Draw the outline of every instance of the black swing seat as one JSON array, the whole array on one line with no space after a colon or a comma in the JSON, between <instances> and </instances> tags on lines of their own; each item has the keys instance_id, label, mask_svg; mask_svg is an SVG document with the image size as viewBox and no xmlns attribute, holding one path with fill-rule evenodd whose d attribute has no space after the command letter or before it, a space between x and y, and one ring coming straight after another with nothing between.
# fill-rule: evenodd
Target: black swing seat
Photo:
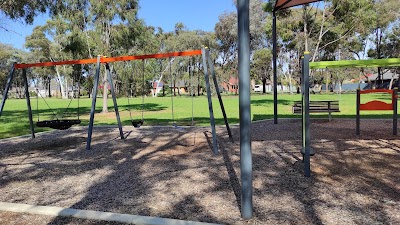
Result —
<instances>
[{"instance_id":1,"label":"black swing seat","mask_svg":"<svg viewBox=\"0 0 400 225\"><path fill-rule=\"evenodd\" d=\"M144 121L145 120L133 120L131 121L133 126L136 128L139 128L142 124L143 126Z\"/></svg>"},{"instance_id":2,"label":"black swing seat","mask_svg":"<svg viewBox=\"0 0 400 225\"><path fill-rule=\"evenodd\" d=\"M81 120L60 120L56 119L58 120L50 120L40 121L35 124L39 127L47 127L60 130L64 130L69 128L73 125L80 124L81 122Z\"/></svg>"}]
</instances>

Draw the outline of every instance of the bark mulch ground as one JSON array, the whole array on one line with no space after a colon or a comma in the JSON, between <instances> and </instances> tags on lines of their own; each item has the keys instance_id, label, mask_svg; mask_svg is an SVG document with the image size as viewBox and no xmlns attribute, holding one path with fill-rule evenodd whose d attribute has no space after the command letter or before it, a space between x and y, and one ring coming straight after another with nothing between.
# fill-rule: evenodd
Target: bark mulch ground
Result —
<instances>
[{"instance_id":1,"label":"bark mulch ground","mask_svg":"<svg viewBox=\"0 0 400 225\"><path fill-rule=\"evenodd\" d=\"M392 133L392 120L363 120L361 124L361 137L355 136L355 120L337 119L330 122L326 120L312 120L311 130L312 146L317 153L311 160L312 178L304 178L300 152L301 140L301 121L292 120L282 120L276 125L271 121L254 122L252 126L253 176L254 194L254 219L247 221L240 219L240 163L239 130L237 126L231 127L235 142L231 144L223 127L217 128L220 154L215 157L212 152L210 128L198 128L144 127L138 128L124 127L126 140L119 139L118 128L96 127L93 133L92 151L85 151L87 130L83 127L38 134L36 139L20 138L0 140L0 201L111 212L228 224L400 224L400 141ZM25 214L0 211L0 224L117 224L78 219Z\"/></svg>"}]
</instances>

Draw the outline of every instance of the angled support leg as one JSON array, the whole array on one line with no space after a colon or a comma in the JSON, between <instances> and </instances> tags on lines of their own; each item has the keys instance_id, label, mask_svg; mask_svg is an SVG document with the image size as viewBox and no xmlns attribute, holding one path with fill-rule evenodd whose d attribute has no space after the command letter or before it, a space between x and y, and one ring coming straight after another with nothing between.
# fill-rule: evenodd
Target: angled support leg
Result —
<instances>
[{"instance_id":1,"label":"angled support leg","mask_svg":"<svg viewBox=\"0 0 400 225\"><path fill-rule=\"evenodd\" d=\"M33 118L32 114L30 98L28 87L28 83L26 73L26 69L24 67L23 71L23 74L25 93L27 105L28 110L29 122L30 122L31 138L35 138L35 134L33 122Z\"/></svg>"},{"instance_id":2,"label":"angled support leg","mask_svg":"<svg viewBox=\"0 0 400 225\"><path fill-rule=\"evenodd\" d=\"M9 77L8 77L5 89L3 93L3 96L0 109L0 115L1 117L4 107L8 94L9 89L10 89L13 78L13 77L15 70L15 64L16 64L15 62L12 66L11 71L10 69Z\"/></svg>"},{"instance_id":3,"label":"angled support leg","mask_svg":"<svg viewBox=\"0 0 400 225\"><path fill-rule=\"evenodd\" d=\"M91 108L89 125L88 130L88 136L87 141L86 150L90 150L91 148L91 143L92 135L94 120L95 111L97 92L99 80L100 70L100 57L102 56L98 56L97 59L96 70L94 79L94 83L92 97L92 104Z\"/></svg>"},{"instance_id":4,"label":"angled support leg","mask_svg":"<svg viewBox=\"0 0 400 225\"><path fill-rule=\"evenodd\" d=\"M207 95L208 99L208 103L210 116L210 120L212 132L213 144L213 152L216 156L218 154L218 150L216 134L215 122L213 110L211 95L211 91L210 87L209 76L207 67L206 52L205 48L203 46L202 51L202 55L204 72L206 84Z\"/></svg>"},{"instance_id":5,"label":"angled support leg","mask_svg":"<svg viewBox=\"0 0 400 225\"><path fill-rule=\"evenodd\" d=\"M227 118L223 102L220 92L217 79L215 73L212 61L209 53L209 49L206 49L206 55L210 69L210 72L212 76L214 85L216 90L219 101L219 102L224 119L224 120L229 137L231 141L232 142L233 142L233 138L231 132Z\"/></svg>"},{"instance_id":6,"label":"angled support leg","mask_svg":"<svg viewBox=\"0 0 400 225\"><path fill-rule=\"evenodd\" d=\"M110 86L112 96L113 100L114 108L118 124L120 135L121 139L124 139L124 137L121 122L119 113L118 108L117 102L114 89L112 78L110 68L108 63L105 64L108 75L108 78Z\"/></svg>"}]
</instances>

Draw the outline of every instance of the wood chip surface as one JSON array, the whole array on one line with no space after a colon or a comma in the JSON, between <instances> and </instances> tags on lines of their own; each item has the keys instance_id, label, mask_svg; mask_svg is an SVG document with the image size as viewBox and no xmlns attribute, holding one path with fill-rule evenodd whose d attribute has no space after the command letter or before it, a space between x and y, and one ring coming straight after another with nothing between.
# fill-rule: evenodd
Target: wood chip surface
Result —
<instances>
[{"instance_id":1,"label":"wood chip surface","mask_svg":"<svg viewBox=\"0 0 400 225\"><path fill-rule=\"evenodd\" d=\"M37 134L37 139L17 138L0 140L0 201L131 214L227 224L400 224L400 142L398 137L392 135L392 120L361 120L361 136L355 136L355 119L335 119L331 121L320 119L312 120L311 129L312 147L316 152L311 161L312 178L304 178L302 157L299 151L301 146L301 121L296 119L281 119L277 125L270 121L253 122L252 127L254 218L245 222L240 215L240 155L239 126L232 126L234 143L230 142L224 127L217 127L220 154L214 156L211 149L212 137L211 128L191 127L144 127L138 128L124 127L125 140L120 140L118 128L96 126L93 132L92 151L85 151L87 127L75 127L68 130ZM111 223L0 211L0 224L54 224L113 224Z\"/></svg>"}]
</instances>

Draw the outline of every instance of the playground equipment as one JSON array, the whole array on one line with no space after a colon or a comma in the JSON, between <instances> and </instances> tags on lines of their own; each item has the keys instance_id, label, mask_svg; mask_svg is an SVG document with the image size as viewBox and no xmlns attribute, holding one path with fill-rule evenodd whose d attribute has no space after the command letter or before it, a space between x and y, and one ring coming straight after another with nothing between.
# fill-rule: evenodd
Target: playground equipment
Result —
<instances>
[{"instance_id":1,"label":"playground equipment","mask_svg":"<svg viewBox=\"0 0 400 225\"><path fill-rule=\"evenodd\" d=\"M80 124L81 120L79 119L80 113L79 106L80 92L80 88L78 88L78 102L77 119L72 120L70 119L63 119L66 113L70 106L72 101L74 98L72 97L69 102L67 107L62 114L60 119L54 111L50 106L46 100L38 90L37 85L37 80L36 82L36 89L37 93L36 98L36 108L38 120L36 123L37 128L38 127L48 127L54 129L62 130L69 129L71 126ZM53 120L46 120L40 121L40 116L38 103L39 99L39 95L40 96L47 106L52 112L54 116L57 119Z\"/></svg>"},{"instance_id":2,"label":"playground equipment","mask_svg":"<svg viewBox=\"0 0 400 225\"><path fill-rule=\"evenodd\" d=\"M132 109L128 108L132 125L133 127L138 128L143 125L144 121L144 94L145 82L144 78L145 68L145 60L142 60L142 97L141 117L141 119L139 120L134 120L132 116L131 110ZM130 87L130 96L128 96L128 107L130 107L130 100L129 102L130 97L132 96L132 88Z\"/></svg>"},{"instance_id":3,"label":"playground equipment","mask_svg":"<svg viewBox=\"0 0 400 225\"><path fill-rule=\"evenodd\" d=\"M393 110L393 135L397 135L397 105L398 91L396 87L395 89L391 90L382 89L368 90L363 90L357 89L356 120L356 134L360 136L360 111L363 110ZM376 100L371 101L363 104L359 103L361 102L361 94L367 94L370 93L387 93L391 95L391 103L387 103L382 101Z\"/></svg>"},{"instance_id":4,"label":"playground equipment","mask_svg":"<svg viewBox=\"0 0 400 225\"><path fill-rule=\"evenodd\" d=\"M3 96L2 103L1 101L0 116L1 116L13 78L16 69L22 69L25 87L25 93L28 109L28 113L32 138L35 138L35 134L32 116L32 113L28 88L28 84L26 76L26 69L33 67L41 67L61 65L84 64L92 64L96 63L96 72L94 78L94 87L92 95L92 101L88 131L86 150L91 150L91 141L93 129L97 91L99 83L100 69L101 64L105 65L109 83L113 84L109 63L121 61L143 60L153 58L164 58L190 56L201 55L203 56L203 65L207 88L207 95L209 104L210 120L213 136L213 150L214 154L218 154L218 149L216 136L215 125L211 96L208 72L207 68L210 67L213 79L216 81L216 76L210 59L207 61L206 57L209 57L209 48L203 48L200 50L196 50L181 52L162 53L158 54L133 56L128 56L112 57L108 58L99 56L95 59L88 59L53 62L47 62L27 64L19 64L15 63L12 65ZM80 121L70 120L57 120L53 121L48 121L38 125L42 125L59 129L66 129L74 124L80 123ZM116 116L121 139L124 139L120 117L114 89L114 85L110 85L110 89L113 101ZM232 138L228 122L225 113L223 113L226 126L230 138ZM222 111L225 111L219 91L216 92L220 100L220 106ZM213 82L217 89L218 91L218 82Z\"/></svg>"},{"instance_id":5,"label":"playground equipment","mask_svg":"<svg viewBox=\"0 0 400 225\"><path fill-rule=\"evenodd\" d=\"M302 86L305 90L309 90L309 69L339 68L347 68L362 67L366 68L381 67L396 67L400 66L400 58L379 59L365 60L351 60L331 61L309 62L310 56L308 52L305 52L302 61L302 72L303 82ZM357 134L359 134L359 110L394 110L393 117L393 135L397 130L397 90L367 90L362 93L384 92L392 94L392 104L376 101L364 104L360 104L360 97L357 98L357 105L360 109L357 110ZM305 176L310 176L310 147L309 122L309 91L304 91L303 110L303 129L302 133L303 137L303 142L302 149L305 148L304 165ZM361 92L357 95L361 94Z\"/></svg>"}]
</instances>

